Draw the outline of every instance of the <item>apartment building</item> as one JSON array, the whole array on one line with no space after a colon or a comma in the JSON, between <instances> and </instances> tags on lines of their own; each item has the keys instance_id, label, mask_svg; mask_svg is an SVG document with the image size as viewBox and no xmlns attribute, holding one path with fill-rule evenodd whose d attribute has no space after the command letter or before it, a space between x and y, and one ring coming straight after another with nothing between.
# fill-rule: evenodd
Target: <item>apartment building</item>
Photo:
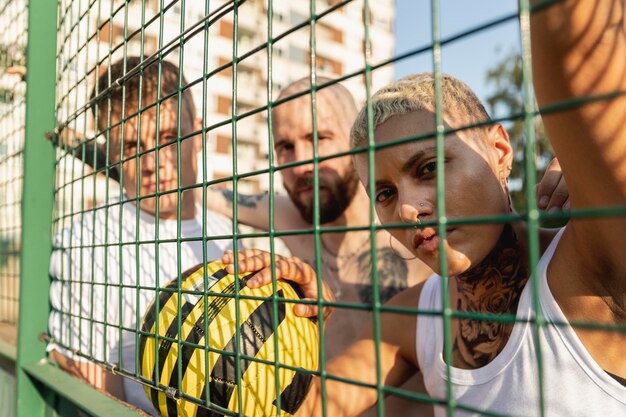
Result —
<instances>
[{"instance_id":1,"label":"apartment building","mask_svg":"<svg viewBox=\"0 0 626 417\"><path fill-rule=\"evenodd\" d=\"M75 132L77 140L94 134L89 112L79 111L87 100L95 78L96 62L102 70L108 63L130 54L151 55L158 51L164 52L164 58L182 66L188 81L192 84L196 108L204 114L205 127L209 128L206 145L205 179L210 180L232 177L234 165L238 174L267 170L270 148L266 106L268 101L276 98L280 90L291 82L310 75L312 55L315 61L317 74L337 78L355 74L344 82L360 105L366 97L365 79L361 72L365 65L365 18L363 1L342 2L334 0L301 1L285 0L246 0L234 12L231 1L193 2L148 0L141 2L102 1L90 7L88 0L68 1L62 3L60 16L58 94L59 121L68 120L69 132ZM374 65L392 57L394 49L393 25L394 19L394 0L382 0L370 3L368 31L371 52L367 61ZM263 174L243 178L238 186L241 192L262 192L269 188L269 175ZM393 80L393 66L388 65L372 72L372 88L375 89ZM104 179L99 179L94 186L88 184L83 196L87 201L95 191L98 201L103 195ZM69 177L84 175L84 168L72 161L65 161L66 170L74 172L59 183L68 184ZM313 6L316 15L313 38L309 22ZM271 36L268 30L269 4L271 3ZM268 59L268 46L271 42L271 64ZM272 90L268 92L268 79L271 75ZM281 188L280 179L275 177L277 190ZM233 136L236 150L233 158ZM118 189L110 187L110 194Z\"/></svg>"},{"instance_id":2,"label":"apartment building","mask_svg":"<svg viewBox=\"0 0 626 417\"><path fill-rule=\"evenodd\" d=\"M204 44L207 40L204 36L197 36L185 44L184 49L176 49L172 55L176 63L183 53L183 66L188 80L201 79L205 71L212 75L206 81L206 100L204 104L207 126L219 126L208 134L207 150L212 154L207 167L208 178L230 177L233 173L232 138L236 131L237 170L239 174L267 169L269 149L267 112L262 110L247 117L238 118L257 109L265 107L268 101L276 98L280 90L293 81L311 74L311 26L307 24L311 15L310 1L272 1L272 25L271 38L272 42L271 67L268 58L268 0L248 0L239 7L237 15L230 12L211 25L208 33L208 48L205 56ZM318 74L338 78L361 71L365 64L364 52L365 38L363 2L358 0L341 6L337 0L316 1L314 13L322 16L316 20L314 31L315 61ZM394 0L384 0L371 3L369 33L371 45L370 63L378 63L393 56L394 46L393 30ZM258 175L241 181L240 191L259 192L266 190L269 184L269 176ZM202 3L186 2L183 20L189 25L207 16ZM166 24L165 39L175 39L181 31L180 7L175 7ZM360 104L366 96L364 76L355 76L344 82ZM393 67L387 66L375 72L373 79L374 89L393 80ZM202 87L194 89L197 108L203 109ZM272 85L271 98L268 89L268 65L271 71ZM234 124L225 122L232 119L233 108L238 119ZM233 68L236 68L236 83L233 82ZM233 67L233 58L238 62Z\"/></svg>"}]
</instances>

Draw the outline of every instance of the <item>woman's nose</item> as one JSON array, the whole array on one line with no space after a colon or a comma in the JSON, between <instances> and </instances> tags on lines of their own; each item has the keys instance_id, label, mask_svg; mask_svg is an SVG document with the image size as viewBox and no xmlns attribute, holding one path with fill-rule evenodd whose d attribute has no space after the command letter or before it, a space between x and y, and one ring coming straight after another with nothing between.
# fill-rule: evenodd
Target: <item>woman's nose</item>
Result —
<instances>
[{"instance_id":1,"label":"woman's nose","mask_svg":"<svg viewBox=\"0 0 626 417\"><path fill-rule=\"evenodd\" d=\"M417 221L419 217L420 213L418 209L415 205L407 203L401 203L399 210L399 216L402 222L412 223Z\"/></svg>"}]
</instances>

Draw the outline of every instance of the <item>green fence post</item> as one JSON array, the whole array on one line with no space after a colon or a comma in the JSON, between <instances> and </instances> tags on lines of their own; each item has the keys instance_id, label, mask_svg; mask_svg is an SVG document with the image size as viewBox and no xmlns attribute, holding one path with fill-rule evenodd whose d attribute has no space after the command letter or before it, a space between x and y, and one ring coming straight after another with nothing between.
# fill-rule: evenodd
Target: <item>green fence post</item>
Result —
<instances>
[{"instance_id":1,"label":"green fence post","mask_svg":"<svg viewBox=\"0 0 626 417\"><path fill-rule=\"evenodd\" d=\"M17 377L17 417L29 417L45 415L45 399L39 392L35 382L24 372L23 366L45 359L45 342L39 340L39 335L46 331L49 311L48 294L49 285L48 270L51 247L51 229L53 202L54 159L52 145L45 140L45 133L55 128L56 21L58 2L47 0L31 0L29 4L27 62L26 112L22 214L23 223L22 234L22 266L20 280L20 322L18 334Z\"/></svg>"}]
</instances>

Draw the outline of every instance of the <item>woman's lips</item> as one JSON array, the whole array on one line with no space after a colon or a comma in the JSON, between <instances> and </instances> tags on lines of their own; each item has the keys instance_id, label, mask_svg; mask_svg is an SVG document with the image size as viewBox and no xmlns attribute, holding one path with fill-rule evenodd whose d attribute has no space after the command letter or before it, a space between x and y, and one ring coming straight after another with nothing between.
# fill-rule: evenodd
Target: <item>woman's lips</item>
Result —
<instances>
[{"instance_id":1,"label":"woman's lips","mask_svg":"<svg viewBox=\"0 0 626 417\"><path fill-rule=\"evenodd\" d=\"M439 250L439 246L440 240L436 228L428 227L423 229L418 229L413 239L413 244L414 250L426 252L431 253ZM446 232L446 239L455 230L453 229L448 229Z\"/></svg>"}]
</instances>

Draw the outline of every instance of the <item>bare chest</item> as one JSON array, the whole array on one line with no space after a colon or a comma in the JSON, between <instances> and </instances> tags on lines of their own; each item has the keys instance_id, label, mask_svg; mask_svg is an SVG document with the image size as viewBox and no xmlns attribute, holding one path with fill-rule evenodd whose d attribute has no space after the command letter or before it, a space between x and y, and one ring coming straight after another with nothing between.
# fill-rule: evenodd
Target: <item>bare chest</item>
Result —
<instances>
[{"instance_id":1,"label":"bare chest","mask_svg":"<svg viewBox=\"0 0 626 417\"><path fill-rule=\"evenodd\" d=\"M340 256L330 253L320 245L317 252L315 248L315 243L312 237L289 237L289 240L285 239L293 254L311 265L332 290L339 301L371 305L377 294L381 302L385 302L399 292L423 280L426 275L422 263L409 262L401 258L378 238L374 261L372 261L372 253L369 241L353 252L344 253Z\"/></svg>"}]
</instances>

